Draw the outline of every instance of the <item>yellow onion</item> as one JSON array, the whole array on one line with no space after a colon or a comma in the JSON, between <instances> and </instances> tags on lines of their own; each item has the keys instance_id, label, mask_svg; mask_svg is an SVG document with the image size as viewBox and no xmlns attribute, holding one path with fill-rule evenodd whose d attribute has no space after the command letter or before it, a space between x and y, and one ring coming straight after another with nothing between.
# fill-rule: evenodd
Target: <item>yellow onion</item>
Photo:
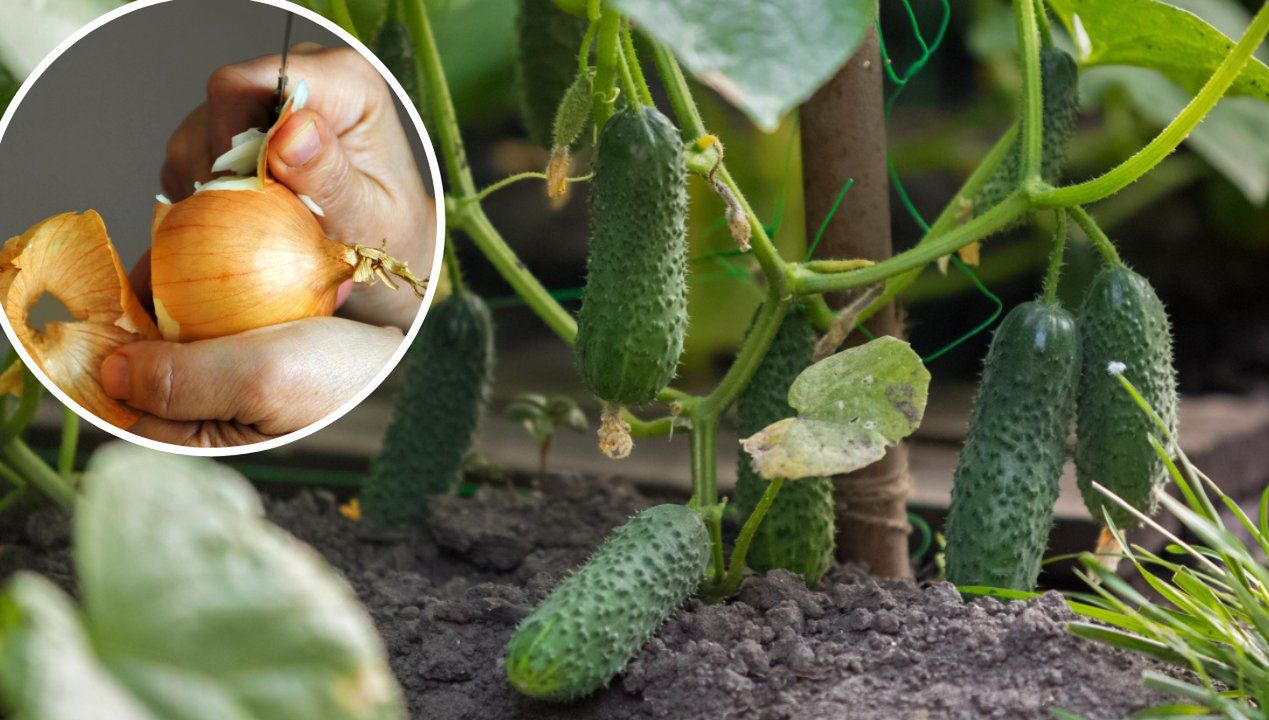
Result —
<instances>
[{"instance_id":1,"label":"yellow onion","mask_svg":"<svg viewBox=\"0 0 1269 720\"><path fill-rule=\"evenodd\" d=\"M160 198L152 231L151 280L158 326L164 339L181 342L212 338L309 317L333 314L340 285L346 281L381 283L397 288L394 278L406 281L422 297L426 283L380 249L345 244L325 236L315 216L322 209L268 176L267 151L270 138L303 103L308 90L300 82L268 134L252 129L234 138L233 148L216 161L212 171L230 170L241 175L218 178L197 188L194 195L170 207Z\"/></svg>"},{"instance_id":2,"label":"yellow onion","mask_svg":"<svg viewBox=\"0 0 1269 720\"><path fill-rule=\"evenodd\" d=\"M0 252L0 299L16 335L41 370L74 401L106 421L123 428L130 427L142 415L106 395L98 379L98 371L105 358L121 345L159 337L157 329L135 296L99 215L91 210L82 214L68 213L45 219L20 236L9 239ZM48 322L41 332L29 324L28 313L46 292L61 302L73 316L73 322Z\"/></svg>"}]
</instances>

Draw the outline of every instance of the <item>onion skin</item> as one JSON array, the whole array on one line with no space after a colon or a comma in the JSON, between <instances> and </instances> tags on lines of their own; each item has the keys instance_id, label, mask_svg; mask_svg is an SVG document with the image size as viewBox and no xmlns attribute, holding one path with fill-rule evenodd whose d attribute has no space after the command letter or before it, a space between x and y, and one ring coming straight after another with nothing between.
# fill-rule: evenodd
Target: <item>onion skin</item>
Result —
<instances>
[{"instance_id":1,"label":"onion skin","mask_svg":"<svg viewBox=\"0 0 1269 720\"><path fill-rule=\"evenodd\" d=\"M313 213L291 190L267 178L263 190L205 190L169 207L157 208L152 238L151 281L159 329L165 340L185 342L213 338L309 317L331 315L336 308L339 285L353 277L355 257L348 246L326 237Z\"/></svg>"}]
</instances>

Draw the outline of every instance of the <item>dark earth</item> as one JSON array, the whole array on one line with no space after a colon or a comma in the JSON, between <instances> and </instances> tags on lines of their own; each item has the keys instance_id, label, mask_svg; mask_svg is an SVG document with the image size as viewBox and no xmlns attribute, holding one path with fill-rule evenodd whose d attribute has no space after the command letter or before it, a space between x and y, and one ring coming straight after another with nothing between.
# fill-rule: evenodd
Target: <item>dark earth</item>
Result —
<instances>
[{"instance_id":1,"label":"dark earth","mask_svg":"<svg viewBox=\"0 0 1269 720\"><path fill-rule=\"evenodd\" d=\"M514 627L572 567L584 560L609 530L651 502L625 481L555 476L532 495L486 486L473 499L438 498L432 527L395 538L369 538L339 512L334 496L320 491L269 502L269 518L317 548L347 578L375 618L415 719L500 720L535 718L579 718L603 720L733 718L816 720L850 718L1051 718L1051 707L1093 718L1120 718L1168 699L1141 686L1142 670L1158 667L1137 656L1077 638L1063 629L1074 616L1054 592L1028 602L963 601L953 586L876 579L852 567L836 567L813 592L798 577L781 571L749 579L739 597L723 605L691 604L673 616L606 691L567 705L546 704L519 696L505 680L501 652ZM34 569L70 589L72 581L66 522L43 514L0 530L0 579L19 569Z\"/></svg>"}]
</instances>

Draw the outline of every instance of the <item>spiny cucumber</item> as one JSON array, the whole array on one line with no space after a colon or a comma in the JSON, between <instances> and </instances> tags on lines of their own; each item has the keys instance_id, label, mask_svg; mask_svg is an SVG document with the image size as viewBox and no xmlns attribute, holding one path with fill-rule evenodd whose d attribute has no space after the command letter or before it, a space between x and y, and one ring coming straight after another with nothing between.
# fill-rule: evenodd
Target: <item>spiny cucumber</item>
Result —
<instances>
[{"instance_id":1,"label":"spiny cucumber","mask_svg":"<svg viewBox=\"0 0 1269 720\"><path fill-rule=\"evenodd\" d=\"M580 47L587 28L587 21L560 10L552 0L518 0L517 28L517 70L519 81L522 116L531 141L546 148L551 148L553 126L557 109L561 100L577 74Z\"/></svg>"},{"instance_id":2,"label":"spiny cucumber","mask_svg":"<svg viewBox=\"0 0 1269 720\"><path fill-rule=\"evenodd\" d=\"M581 377L596 397L617 405L638 405L651 401L673 378L683 346L687 320L686 255L686 172L682 141L676 128L655 107L625 108L614 115L603 127L598 143L595 175L591 191L591 235L587 278L578 319L576 357Z\"/></svg>"},{"instance_id":3,"label":"spiny cucumber","mask_svg":"<svg viewBox=\"0 0 1269 720\"><path fill-rule=\"evenodd\" d=\"M973 403L969 431L957 465L946 532L947 579L954 583L1031 590L1035 585L1047 544L1065 456L1065 443L1071 423L1079 371L1079 336L1073 316L1058 305L1036 300L1015 307L996 331L985 361L983 375Z\"/></svg>"},{"instance_id":4,"label":"spiny cucumber","mask_svg":"<svg viewBox=\"0 0 1269 720\"><path fill-rule=\"evenodd\" d=\"M1052 47L1041 50L1041 67L1043 119L1042 128L1041 176L1045 182L1052 184L1060 181L1065 164L1067 147L1073 134L1079 106L1078 68L1073 58L1064 51ZM974 199L973 208L975 214L981 214L993 207L1018 188L1021 178L1021 138L1017 138L993 173L983 185Z\"/></svg>"},{"instance_id":5,"label":"spiny cucumber","mask_svg":"<svg viewBox=\"0 0 1269 720\"><path fill-rule=\"evenodd\" d=\"M628 662L666 618L695 590L703 577L711 551L710 537L702 518L693 510L682 505L664 504L641 511L613 532L587 562L568 577L518 626L507 647L506 666L508 679L521 692L532 697L558 701L584 696L604 686Z\"/></svg>"},{"instance_id":6,"label":"spiny cucumber","mask_svg":"<svg viewBox=\"0 0 1269 720\"><path fill-rule=\"evenodd\" d=\"M831 478L813 477L784 483L760 524L748 550L746 565L760 573L779 568L803 575L808 585L814 587L832 562L834 546L834 514ZM748 437L774 422L798 414L787 403L789 386L810 365L817 333L802 312L795 308L786 315L765 357L737 402L737 430L740 437ZM735 502L741 518L748 518L769 484L753 471L748 453L741 449L739 453Z\"/></svg>"},{"instance_id":7,"label":"spiny cucumber","mask_svg":"<svg viewBox=\"0 0 1269 720\"><path fill-rule=\"evenodd\" d=\"M1149 442L1149 436L1162 434L1108 370L1110 362L1123 363L1123 375L1136 386L1145 400L1175 433L1178 402L1173 364L1170 326L1166 311L1147 280L1124 266L1103 268L1090 284L1079 317L1083 364L1077 404L1077 440L1075 455L1078 484L1086 505L1097 521L1102 522L1104 509L1119 528L1134 528L1140 521L1091 486L1095 480L1148 516L1157 510L1157 494L1167 478L1166 467Z\"/></svg>"},{"instance_id":8,"label":"spiny cucumber","mask_svg":"<svg viewBox=\"0 0 1269 720\"><path fill-rule=\"evenodd\" d=\"M383 447L361 492L360 500L367 525L379 528L396 528L425 520L430 496L447 492L459 481L465 457L474 441L487 401L493 366L493 326L488 308L478 296L462 289L433 305L403 363L405 378L395 402L393 418L385 437Z\"/></svg>"}]
</instances>

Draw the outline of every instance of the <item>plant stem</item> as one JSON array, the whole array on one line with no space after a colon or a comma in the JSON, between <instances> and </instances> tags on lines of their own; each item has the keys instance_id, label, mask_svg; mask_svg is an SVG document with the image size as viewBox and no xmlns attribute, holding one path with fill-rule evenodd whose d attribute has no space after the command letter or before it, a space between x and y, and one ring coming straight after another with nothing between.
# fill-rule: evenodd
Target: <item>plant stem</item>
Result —
<instances>
[{"instance_id":1,"label":"plant stem","mask_svg":"<svg viewBox=\"0 0 1269 720\"><path fill-rule=\"evenodd\" d=\"M1065 210L1058 210L1056 214L1057 220L1054 243L1043 285L1043 300L1050 305L1057 302L1057 292L1064 256L1067 233L1067 214Z\"/></svg>"},{"instance_id":2,"label":"plant stem","mask_svg":"<svg viewBox=\"0 0 1269 720\"><path fill-rule=\"evenodd\" d=\"M690 434L691 444L691 469L693 493L693 499L700 508L704 509L717 504L716 467L717 428L717 416L707 414L693 417Z\"/></svg>"},{"instance_id":3,"label":"plant stem","mask_svg":"<svg viewBox=\"0 0 1269 720\"><path fill-rule=\"evenodd\" d=\"M1041 42L1043 47L1048 47L1052 46L1052 34L1051 27L1044 3L1044 0L1033 0L1035 7L1035 15L1039 29Z\"/></svg>"},{"instance_id":4,"label":"plant stem","mask_svg":"<svg viewBox=\"0 0 1269 720\"><path fill-rule=\"evenodd\" d=\"M967 223L947 232L933 241L924 242L911 249L869 267L840 273L816 273L800 265L794 267L792 274L795 294L820 293L845 290L887 280L905 270L918 269L940 257L978 240L1015 221L1028 208L1028 202L1020 191L1016 191L990 210Z\"/></svg>"},{"instance_id":5,"label":"plant stem","mask_svg":"<svg viewBox=\"0 0 1269 720\"><path fill-rule=\"evenodd\" d=\"M777 478L769 482L763 494L745 522L733 546L730 562L726 578L716 592L721 597L727 597L739 589L741 582L748 550L755 534L767 512L775 500L784 482L784 478Z\"/></svg>"},{"instance_id":6,"label":"plant stem","mask_svg":"<svg viewBox=\"0 0 1269 720\"><path fill-rule=\"evenodd\" d=\"M1113 266L1122 266L1123 262L1113 244L1087 211L1082 206L1074 206L1068 209L1071 216L1081 228L1089 240L1103 257L1106 263Z\"/></svg>"},{"instance_id":7,"label":"plant stem","mask_svg":"<svg viewBox=\"0 0 1269 720\"><path fill-rule=\"evenodd\" d=\"M452 235L446 238L443 256L444 265L452 287L455 294L465 291L466 287L460 263L459 263L454 246Z\"/></svg>"},{"instance_id":8,"label":"plant stem","mask_svg":"<svg viewBox=\"0 0 1269 720\"><path fill-rule=\"evenodd\" d=\"M69 481L74 470L80 426L79 418L70 408L63 408L63 422L58 459L58 471L61 476Z\"/></svg>"},{"instance_id":9,"label":"plant stem","mask_svg":"<svg viewBox=\"0 0 1269 720\"><path fill-rule=\"evenodd\" d=\"M969 201L990 177L1011 149L1018 135L1018 126L1016 122L1005 132L966 180L951 201L947 204L919 242L917 247L932 242L954 228L959 222L963 212L962 201ZM924 270L925 264L914 269L888 278L882 294L860 314L858 321L862 323L871 317L913 283Z\"/></svg>"},{"instance_id":10,"label":"plant stem","mask_svg":"<svg viewBox=\"0 0 1269 720\"><path fill-rule=\"evenodd\" d=\"M729 188L735 196L749 220L752 231L751 243L754 254L770 286L779 297L784 296L787 285L787 269L761 221L753 210L743 192L731 176L724 162L720 162L716 171L716 178ZM665 47L658 43L654 47L654 59L668 96L682 129L685 140L689 142L708 134L692 96L685 77L675 58Z\"/></svg>"},{"instance_id":11,"label":"plant stem","mask_svg":"<svg viewBox=\"0 0 1269 720\"><path fill-rule=\"evenodd\" d=\"M596 132L600 131L613 113L619 71L621 50L619 37L621 20L617 11L610 6L603 6L599 17L596 35L596 73L593 91L593 110ZM630 98L633 103L636 98Z\"/></svg>"},{"instance_id":12,"label":"plant stem","mask_svg":"<svg viewBox=\"0 0 1269 720\"><path fill-rule=\"evenodd\" d=\"M20 475L33 487L50 499L64 507L71 507L77 495L69 484L32 451L20 438L15 437L0 445L0 459Z\"/></svg>"},{"instance_id":13,"label":"plant stem","mask_svg":"<svg viewBox=\"0 0 1269 720\"><path fill-rule=\"evenodd\" d=\"M651 106L655 104L642 69L634 42L633 35L629 22L623 25L621 36L622 50L625 61L635 82L641 102L645 105Z\"/></svg>"},{"instance_id":14,"label":"plant stem","mask_svg":"<svg viewBox=\"0 0 1269 720\"><path fill-rule=\"evenodd\" d=\"M620 72L620 77L624 91L628 99L628 103L631 108L639 108L645 105L642 101L640 93L637 87L629 65L629 62L624 52L618 55L618 61Z\"/></svg>"},{"instance_id":15,"label":"plant stem","mask_svg":"<svg viewBox=\"0 0 1269 720\"><path fill-rule=\"evenodd\" d=\"M403 0L403 17L415 44L416 61L420 75L423 79L437 135L445 162L451 192L460 197L475 195L476 191L461 139L461 130L458 124L451 96L430 24L424 0Z\"/></svg>"},{"instance_id":16,"label":"plant stem","mask_svg":"<svg viewBox=\"0 0 1269 720\"><path fill-rule=\"evenodd\" d=\"M1097 178L1070 186L1045 190L1034 194L1031 199L1037 207L1055 207L1087 204L1111 195L1135 181L1172 153L1215 105L1237 78L1254 51L1269 33L1269 3L1263 3L1245 32L1191 102L1146 146L1119 165Z\"/></svg>"},{"instance_id":17,"label":"plant stem","mask_svg":"<svg viewBox=\"0 0 1269 720\"><path fill-rule=\"evenodd\" d=\"M721 414L745 388L761 363L774 339L789 308L789 303L781 299L773 293L768 293L767 299L762 306L735 359L717 386L701 400L693 417L698 418L703 415L716 416Z\"/></svg>"},{"instance_id":18,"label":"plant stem","mask_svg":"<svg viewBox=\"0 0 1269 720\"><path fill-rule=\"evenodd\" d=\"M346 0L329 0L329 15L341 28L360 41L361 39L347 5Z\"/></svg>"},{"instance_id":19,"label":"plant stem","mask_svg":"<svg viewBox=\"0 0 1269 720\"><path fill-rule=\"evenodd\" d=\"M490 195L515 183L530 179L548 180L547 173L536 171L527 171L508 176L481 189L474 195L463 199L463 203L473 203L482 201ZM584 175L566 178L565 182L570 183L585 182L593 179L593 173Z\"/></svg>"},{"instance_id":20,"label":"plant stem","mask_svg":"<svg viewBox=\"0 0 1269 720\"><path fill-rule=\"evenodd\" d=\"M1018 115L1021 119L1021 179L1024 186L1040 178L1041 168L1043 106L1039 54L1039 43L1035 0L1015 0L1013 4L1018 38L1018 45L1022 62L1022 92L1020 97L1021 107Z\"/></svg>"}]
</instances>

